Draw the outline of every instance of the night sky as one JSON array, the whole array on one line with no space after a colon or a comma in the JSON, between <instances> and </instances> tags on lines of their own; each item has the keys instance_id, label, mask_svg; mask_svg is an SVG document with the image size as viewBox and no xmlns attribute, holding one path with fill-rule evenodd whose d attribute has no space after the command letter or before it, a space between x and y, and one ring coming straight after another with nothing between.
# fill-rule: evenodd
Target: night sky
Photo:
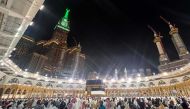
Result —
<instances>
[{"instance_id":1,"label":"night sky","mask_svg":"<svg viewBox=\"0 0 190 109\"><path fill-rule=\"evenodd\" d=\"M153 42L153 34L147 27L148 23L152 26L164 36L163 41L164 45L169 56L172 61L178 59L177 53L171 40L169 34L169 30L168 25L163 22L159 17L161 15L163 16L172 23L179 27L180 33L188 49L190 49L190 42L189 38L190 34L190 0L122 0L46 0L44 4L46 8L42 11L39 11L34 20L34 25L28 28L25 34L31 36L37 41L42 40L46 40L51 38L54 28L58 21L64 14L66 8L70 8L70 26L71 30L68 39L70 43L75 39L81 43L82 48L82 52L86 54L86 61L87 71L96 71L102 73L113 72L115 68L122 71L125 67L128 69L151 68L156 71L157 67L159 63L158 59L159 59L158 51L155 44Z\"/></svg>"}]
</instances>

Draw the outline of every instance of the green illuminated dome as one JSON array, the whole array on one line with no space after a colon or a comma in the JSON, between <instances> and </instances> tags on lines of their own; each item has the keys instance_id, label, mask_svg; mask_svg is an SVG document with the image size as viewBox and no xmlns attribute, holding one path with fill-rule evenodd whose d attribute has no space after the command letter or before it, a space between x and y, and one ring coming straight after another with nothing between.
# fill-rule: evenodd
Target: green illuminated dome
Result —
<instances>
[{"instance_id":1,"label":"green illuminated dome","mask_svg":"<svg viewBox=\"0 0 190 109\"><path fill-rule=\"evenodd\" d=\"M69 19L68 21L69 15L70 10L68 9L67 8L64 16L63 16L56 26L57 27L58 27L67 31L71 30L70 29L69 24Z\"/></svg>"}]
</instances>

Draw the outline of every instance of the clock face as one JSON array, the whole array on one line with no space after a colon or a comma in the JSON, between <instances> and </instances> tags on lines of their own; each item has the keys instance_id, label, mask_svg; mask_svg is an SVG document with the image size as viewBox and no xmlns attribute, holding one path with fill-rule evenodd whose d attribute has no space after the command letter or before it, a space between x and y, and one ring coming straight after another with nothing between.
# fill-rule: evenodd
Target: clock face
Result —
<instances>
[{"instance_id":1,"label":"clock face","mask_svg":"<svg viewBox=\"0 0 190 109\"><path fill-rule=\"evenodd\" d=\"M63 25L61 26L67 27L68 26L68 22L66 21L61 23Z\"/></svg>"}]
</instances>

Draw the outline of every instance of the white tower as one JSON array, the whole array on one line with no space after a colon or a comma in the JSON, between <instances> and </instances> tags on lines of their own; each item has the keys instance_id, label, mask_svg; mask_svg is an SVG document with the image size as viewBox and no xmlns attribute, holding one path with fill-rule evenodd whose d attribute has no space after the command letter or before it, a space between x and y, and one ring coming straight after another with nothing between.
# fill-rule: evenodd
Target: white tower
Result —
<instances>
[{"instance_id":1,"label":"white tower","mask_svg":"<svg viewBox=\"0 0 190 109\"><path fill-rule=\"evenodd\" d=\"M128 75L127 74L127 69L125 67L124 72L124 73L126 79Z\"/></svg>"},{"instance_id":2,"label":"white tower","mask_svg":"<svg viewBox=\"0 0 190 109\"><path fill-rule=\"evenodd\" d=\"M159 60L161 65L164 64L168 63L169 61L168 55L167 54L163 46L163 44L161 40L162 36L159 35L161 34L157 34L157 32L150 26L147 27L151 30L152 30L152 31L154 34L154 42L156 45L158 49L159 55L160 55Z\"/></svg>"},{"instance_id":3,"label":"white tower","mask_svg":"<svg viewBox=\"0 0 190 109\"><path fill-rule=\"evenodd\" d=\"M114 77L117 81L118 79L118 70L116 68L115 71Z\"/></svg>"},{"instance_id":4,"label":"white tower","mask_svg":"<svg viewBox=\"0 0 190 109\"><path fill-rule=\"evenodd\" d=\"M161 19L168 24L170 28L170 32L169 33L171 36L171 38L176 49L181 60L182 59L189 59L190 57L189 52L186 47L180 35L179 36L178 28L173 25L168 21L161 16L160 17Z\"/></svg>"}]
</instances>

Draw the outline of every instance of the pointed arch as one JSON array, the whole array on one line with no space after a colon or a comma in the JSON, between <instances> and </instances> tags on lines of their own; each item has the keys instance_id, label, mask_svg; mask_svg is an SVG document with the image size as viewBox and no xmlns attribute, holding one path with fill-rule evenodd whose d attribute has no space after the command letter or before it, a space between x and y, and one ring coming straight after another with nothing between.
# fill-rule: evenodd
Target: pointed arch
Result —
<instances>
[{"instance_id":1,"label":"pointed arch","mask_svg":"<svg viewBox=\"0 0 190 109\"><path fill-rule=\"evenodd\" d=\"M136 87L136 85L135 84L131 84L130 87Z\"/></svg>"},{"instance_id":2,"label":"pointed arch","mask_svg":"<svg viewBox=\"0 0 190 109\"><path fill-rule=\"evenodd\" d=\"M42 84L43 83L39 82L35 85L38 86L42 86Z\"/></svg>"},{"instance_id":3,"label":"pointed arch","mask_svg":"<svg viewBox=\"0 0 190 109\"><path fill-rule=\"evenodd\" d=\"M139 87L145 87L147 86L143 83L141 83L140 82Z\"/></svg>"},{"instance_id":4,"label":"pointed arch","mask_svg":"<svg viewBox=\"0 0 190 109\"><path fill-rule=\"evenodd\" d=\"M158 85L163 85L167 83L163 80L160 80L158 83Z\"/></svg>"},{"instance_id":5,"label":"pointed arch","mask_svg":"<svg viewBox=\"0 0 190 109\"><path fill-rule=\"evenodd\" d=\"M12 83L19 84L19 82L18 78L13 78L7 82L12 84L14 84Z\"/></svg>"},{"instance_id":6,"label":"pointed arch","mask_svg":"<svg viewBox=\"0 0 190 109\"><path fill-rule=\"evenodd\" d=\"M9 87L8 90L7 88L4 94L8 94L12 91L11 90Z\"/></svg>"},{"instance_id":7,"label":"pointed arch","mask_svg":"<svg viewBox=\"0 0 190 109\"><path fill-rule=\"evenodd\" d=\"M45 86L47 87L49 87L53 88L53 85L50 83L49 83Z\"/></svg>"},{"instance_id":8,"label":"pointed arch","mask_svg":"<svg viewBox=\"0 0 190 109\"><path fill-rule=\"evenodd\" d=\"M25 81L24 84L27 85L32 85L32 82L28 80L29 81Z\"/></svg>"},{"instance_id":9,"label":"pointed arch","mask_svg":"<svg viewBox=\"0 0 190 109\"><path fill-rule=\"evenodd\" d=\"M148 84L151 88L151 86L155 86L156 85L152 82L151 82Z\"/></svg>"},{"instance_id":10,"label":"pointed arch","mask_svg":"<svg viewBox=\"0 0 190 109\"><path fill-rule=\"evenodd\" d=\"M16 91L16 89L12 89L11 94L14 94Z\"/></svg>"},{"instance_id":11,"label":"pointed arch","mask_svg":"<svg viewBox=\"0 0 190 109\"><path fill-rule=\"evenodd\" d=\"M25 95L27 92L25 89L22 94Z\"/></svg>"},{"instance_id":12,"label":"pointed arch","mask_svg":"<svg viewBox=\"0 0 190 109\"><path fill-rule=\"evenodd\" d=\"M22 92L22 90L20 88L17 92L17 94L21 94Z\"/></svg>"},{"instance_id":13,"label":"pointed arch","mask_svg":"<svg viewBox=\"0 0 190 109\"><path fill-rule=\"evenodd\" d=\"M183 82L184 81L190 80L190 77L186 76L184 76L183 78Z\"/></svg>"},{"instance_id":14,"label":"pointed arch","mask_svg":"<svg viewBox=\"0 0 190 109\"><path fill-rule=\"evenodd\" d=\"M124 88L128 87L124 84L123 84L119 87Z\"/></svg>"},{"instance_id":15,"label":"pointed arch","mask_svg":"<svg viewBox=\"0 0 190 109\"><path fill-rule=\"evenodd\" d=\"M178 82L180 82L176 79L172 79L171 81L170 79L170 84L174 84Z\"/></svg>"},{"instance_id":16,"label":"pointed arch","mask_svg":"<svg viewBox=\"0 0 190 109\"><path fill-rule=\"evenodd\" d=\"M56 85L57 88L62 88L64 86L61 84Z\"/></svg>"}]
</instances>

